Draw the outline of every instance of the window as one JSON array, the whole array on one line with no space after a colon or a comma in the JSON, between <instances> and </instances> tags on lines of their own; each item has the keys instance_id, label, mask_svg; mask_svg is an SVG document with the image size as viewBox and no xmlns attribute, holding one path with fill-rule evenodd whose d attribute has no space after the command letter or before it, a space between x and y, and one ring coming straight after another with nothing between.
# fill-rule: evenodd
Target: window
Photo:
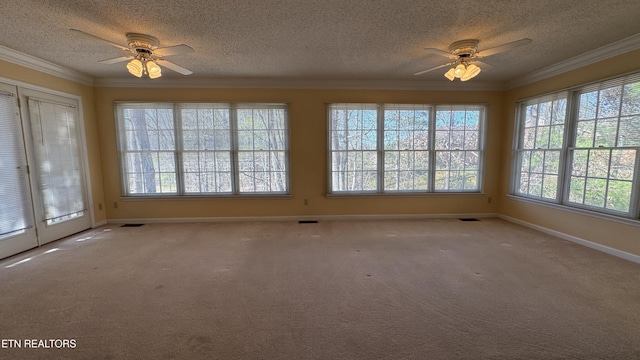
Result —
<instances>
[{"instance_id":1,"label":"window","mask_svg":"<svg viewBox=\"0 0 640 360\"><path fill-rule=\"evenodd\" d=\"M517 194L530 197L556 201L558 196L560 161L564 139L566 108L567 102L566 93L562 93L552 97L532 100L522 105L522 129L518 140L519 146L517 150L518 168L516 172L519 185L515 190Z\"/></svg>"},{"instance_id":2,"label":"window","mask_svg":"<svg viewBox=\"0 0 640 360\"><path fill-rule=\"evenodd\" d=\"M480 177L481 150L480 146L482 117L484 116L482 109L470 107L436 107L435 143L435 191L479 191Z\"/></svg>"},{"instance_id":3,"label":"window","mask_svg":"<svg viewBox=\"0 0 640 360\"><path fill-rule=\"evenodd\" d=\"M330 193L388 193L463 192L479 192L482 157L482 131L485 113L483 106L445 106L398 104L332 104L328 106L330 154Z\"/></svg>"},{"instance_id":4,"label":"window","mask_svg":"<svg viewBox=\"0 0 640 360\"><path fill-rule=\"evenodd\" d=\"M149 104L120 103L116 105L118 121L119 142L124 192L126 196L151 195L211 195L262 194L287 194L289 190L288 179L288 152L287 107L283 104L175 104L171 103Z\"/></svg>"},{"instance_id":5,"label":"window","mask_svg":"<svg viewBox=\"0 0 640 360\"><path fill-rule=\"evenodd\" d=\"M574 207L638 219L639 158L640 140L640 75L632 75L578 88L538 99L527 100L519 104L518 135L516 144L515 171L513 193L519 196L530 197Z\"/></svg>"}]
</instances>

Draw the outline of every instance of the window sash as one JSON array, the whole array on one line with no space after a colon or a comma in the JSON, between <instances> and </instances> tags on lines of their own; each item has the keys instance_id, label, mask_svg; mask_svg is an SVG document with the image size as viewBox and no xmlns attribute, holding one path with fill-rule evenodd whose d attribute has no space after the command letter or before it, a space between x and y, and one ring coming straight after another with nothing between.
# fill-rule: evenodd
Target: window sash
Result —
<instances>
[{"instance_id":1,"label":"window sash","mask_svg":"<svg viewBox=\"0 0 640 360\"><path fill-rule=\"evenodd\" d=\"M270 194L289 194L289 169L288 117L286 104L174 103L116 103L117 126L124 196L213 195ZM136 143L135 124L127 119L127 111L139 110L151 114L144 130L152 135L143 148L138 146L142 141ZM253 116L267 119L263 125L255 126ZM253 126L247 127L237 123L243 119L252 122ZM266 136L269 141L261 143L255 139ZM142 166L145 160L148 168L154 171L146 171ZM160 116L153 116L154 111L165 115L161 120ZM247 185L246 179L252 179L251 185ZM246 116L237 116L244 112Z\"/></svg>"}]
</instances>

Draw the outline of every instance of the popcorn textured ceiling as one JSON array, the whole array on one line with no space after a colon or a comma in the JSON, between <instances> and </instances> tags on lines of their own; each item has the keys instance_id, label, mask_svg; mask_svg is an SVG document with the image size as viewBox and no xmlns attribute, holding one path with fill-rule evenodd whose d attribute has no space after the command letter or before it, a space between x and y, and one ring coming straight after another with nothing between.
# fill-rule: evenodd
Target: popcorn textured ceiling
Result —
<instances>
[{"instance_id":1,"label":"popcorn textured ceiling","mask_svg":"<svg viewBox=\"0 0 640 360\"><path fill-rule=\"evenodd\" d=\"M5 0L0 3L0 45L80 72L95 78L126 78L130 76L122 63L108 65L98 63L99 60L125 55L120 49L69 30L75 28L126 46L126 32L138 32L158 37L161 47L185 43L194 48L196 53L172 56L167 60L194 71L190 78L221 79L300 79L423 81L448 81L442 76L446 69L439 69L416 77L413 73L448 62L447 58L426 52L424 48L431 47L446 50L452 42L463 39L480 39L479 51L523 38L532 38L532 44L485 58L482 72L476 79L493 82L505 82L640 33L640 0L525 0L519 1L489 0L405 0L273 0L259 1L237 0L194 0L188 1L162 0L147 2L127 0L88 1L80 0ZM171 78L181 78L179 74L166 69L162 75Z\"/></svg>"}]
</instances>

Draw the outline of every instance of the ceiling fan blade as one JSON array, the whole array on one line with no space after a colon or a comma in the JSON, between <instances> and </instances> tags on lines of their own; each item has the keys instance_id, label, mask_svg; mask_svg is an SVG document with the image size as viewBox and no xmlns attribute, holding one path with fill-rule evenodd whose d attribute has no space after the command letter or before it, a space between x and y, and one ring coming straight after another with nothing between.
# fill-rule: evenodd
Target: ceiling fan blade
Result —
<instances>
[{"instance_id":1,"label":"ceiling fan blade","mask_svg":"<svg viewBox=\"0 0 640 360\"><path fill-rule=\"evenodd\" d=\"M158 48L152 51L155 55L164 56L168 56L173 55L190 53L194 52L194 49L189 46L185 44L179 44L181 45L177 45L171 46Z\"/></svg>"},{"instance_id":2,"label":"ceiling fan blade","mask_svg":"<svg viewBox=\"0 0 640 360\"><path fill-rule=\"evenodd\" d=\"M124 57L120 57L114 58L101 60L97 61L100 63L107 64L113 64L121 62L134 58L133 56L122 56Z\"/></svg>"},{"instance_id":3,"label":"ceiling fan blade","mask_svg":"<svg viewBox=\"0 0 640 360\"><path fill-rule=\"evenodd\" d=\"M475 59L470 62L482 65L484 67L490 68L494 68L494 66L490 64L479 60Z\"/></svg>"},{"instance_id":4,"label":"ceiling fan blade","mask_svg":"<svg viewBox=\"0 0 640 360\"><path fill-rule=\"evenodd\" d=\"M108 44L118 48L125 51L132 51L129 47L117 44L110 41L97 36L77 29L69 29L72 31L97 39L107 43Z\"/></svg>"},{"instance_id":5,"label":"ceiling fan blade","mask_svg":"<svg viewBox=\"0 0 640 360\"><path fill-rule=\"evenodd\" d=\"M158 59L161 65L166 67L167 68L179 73L183 75L191 75L193 72L185 68L170 62L163 59Z\"/></svg>"},{"instance_id":6,"label":"ceiling fan blade","mask_svg":"<svg viewBox=\"0 0 640 360\"><path fill-rule=\"evenodd\" d=\"M448 63L446 64L440 65L435 67L424 70L413 74L414 75L420 75L431 71L434 70L454 64L452 63Z\"/></svg>"},{"instance_id":7,"label":"ceiling fan blade","mask_svg":"<svg viewBox=\"0 0 640 360\"><path fill-rule=\"evenodd\" d=\"M486 57L515 48L521 46L526 45L532 42L532 40L528 38L524 38L522 39L508 43L488 49L484 50L478 52L478 57Z\"/></svg>"},{"instance_id":8,"label":"ceiling fan blade","mask_svg":"<svg viewBox=\"0 0 640 360\"><path fill-rule=\"evenodd\" d=\"M451 58L452 59L457 57L449 52L434 48L425 48L424 50L431 53L449 58Z\"/></svg>"}]
</instances>

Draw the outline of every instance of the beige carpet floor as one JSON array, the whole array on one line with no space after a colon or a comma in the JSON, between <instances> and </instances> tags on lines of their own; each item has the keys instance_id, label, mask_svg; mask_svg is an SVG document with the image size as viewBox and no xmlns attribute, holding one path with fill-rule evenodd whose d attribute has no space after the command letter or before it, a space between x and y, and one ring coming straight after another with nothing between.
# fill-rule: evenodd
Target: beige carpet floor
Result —
<instances>
[{"instance_id":1,"label":"beige carpet floor","mask_svg":"<svg viewBox=\"0 0 640 360\"><path fill-rule=\"evenodd\" d=\"M104 226L0 261L0 358L5 359L640 359L640 265L497 219L466 222L455 219L324 221L314 224L279 222L148 224L141 227ZM55 348L64 340L73 341L74 348Z\"/></svg>"}]
</instances>

